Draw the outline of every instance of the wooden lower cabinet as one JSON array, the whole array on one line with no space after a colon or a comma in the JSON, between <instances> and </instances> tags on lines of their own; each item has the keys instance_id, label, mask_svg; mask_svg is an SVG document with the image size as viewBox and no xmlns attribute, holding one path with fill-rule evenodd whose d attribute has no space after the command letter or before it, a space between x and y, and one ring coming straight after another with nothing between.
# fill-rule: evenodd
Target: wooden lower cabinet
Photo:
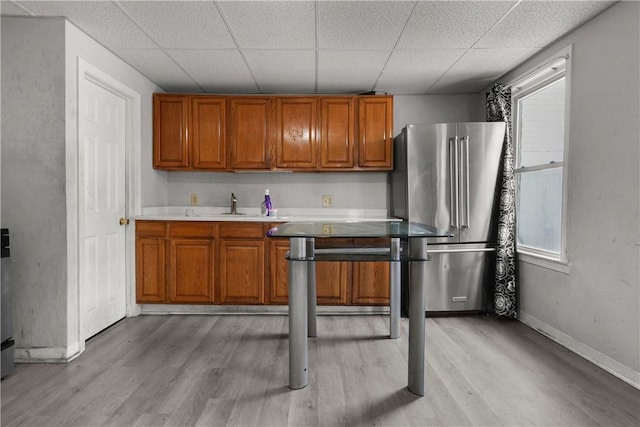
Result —
<instances>
[{"instance_id":1,"label":"wooden lower cabinet","mask_svg":"<svg viewBox=\"0 0 640 427\"><path fill-rule=\"evenodd\" d=\"M317 304L322 305L389 305L389 272L388 263L352 262L315 262L316 272L316 282ZM288 304L288 262L284 257L289 248L289 241L275 239L270 246L270 263L271 267L269 303L274 304Z\"/></svg>"},{"instance_id":2,"label":"wooden lower cabinet","mask_svg":"<svg viewBox=\"0 0 640 427\"><path fill-rule=\"evenodd\" d=\"M169 293L168 297L169 302L184 303L209 303L214 302L214 279L215 245L214 239L172 239L169 243L169 278L168 283Z\"/></svg>"},{"instance_id":3,"label":"wooden lower cabinet","mask_svg":"<svg viewBox=\"0 0 640 427\"><path fill-rule=\"evenodd\" d=\"M289 249L289 241L284 239L272 239L270 242L270 255L269 260L270 270L269 303L274 304L288 304L288 261L284 258Z\"/></svg>"},{"instance_id":4,"label":"wooden lower cabinet","mask_svg":"<svg viewBox=\"0 0 640 427\"><path fill-rule=\"evenodd\" d=\"M284 258L289 249L289 241L284 239L274 239L263 236L270 226L266 223L226 222L151 221L136 221L136 302L143 304L161 303L178 304L235 304L250 305L273 304L283 305L288 303L288 261ZM389 305L389 263L351 262L319 262L315 264L316 270L317 302L321 305ZM337 238L321 244L341 246Z\"/></svg>"},{"instance_id":5,"label":"wooden lower cabinet","mask_svg":"<svg viewBox=\"0 0 640 427\"><path fill-rule=\"evenodd\" d=\"M360 305L388 305L390 300L390 271L388 262L361 262L359 263L354 263L351 299L351 304Z\"/></svg>"},{"instance_id":6,"label":"wooden lower cabinet","mask_svg":"<svg viewBox=\"0 0 640 427\"><path fill-rule=\"evenodd\" d=\"M264 240L244 240L231 239L227 240L221 240L219 245L220 303L253 304L264 304L264 293L265 274L264 263Z\"/></svg>"},{"instance_id":7,"label":"wooden lower cabinet","mask_svg":"<svg viewBox=\"0 0 640 427\"><path fill-rule=\"evenodd\" d=\"M321 305L343 305L347 304L347 292L350 269L350 263L346 262L315 262L316 270L316 285L317 303Z\"/></svg>"},{"instance_id":8,"label":"wooden lower cabinet","mask_svg":"<svg viewBox=\"0 0 640 427\"><path fill-rule=\"evenodd\" d=\"M156 303L165 301L165 239L153 237L138 237L136 240L136 288L137 302L142 303Z\"/></svg>"}]
</instances>

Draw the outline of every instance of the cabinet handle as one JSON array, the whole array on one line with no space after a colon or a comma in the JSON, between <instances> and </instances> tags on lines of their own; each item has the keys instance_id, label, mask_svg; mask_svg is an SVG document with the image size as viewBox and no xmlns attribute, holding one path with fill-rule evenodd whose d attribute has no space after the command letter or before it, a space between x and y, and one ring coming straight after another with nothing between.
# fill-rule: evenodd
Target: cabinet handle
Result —
<instances>
[{"instance_id":1,"label":"cabinet handle","mask_svg":"<svg viewBox=\"0 0 640 427\"><path fill-rule=\"evenodd\" d=\"M119 219L119 223L122 227L124 225L128 225L130 222L131 221L127 218L121 218Z\"/></svg>"}]
</instances>

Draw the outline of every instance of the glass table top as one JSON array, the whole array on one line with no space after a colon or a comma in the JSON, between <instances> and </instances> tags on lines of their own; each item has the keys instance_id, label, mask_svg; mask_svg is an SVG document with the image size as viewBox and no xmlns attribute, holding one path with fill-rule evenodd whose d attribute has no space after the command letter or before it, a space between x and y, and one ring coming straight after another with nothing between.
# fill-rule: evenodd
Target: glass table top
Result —
<instances>
[{"instance_id":1,"label":"glass table top","mask_svg":"<svg viewBox=\"0 0 640 427\"><path fill-rule=\"evenodd\" d=\"M453 235L447 231L438 229L429 225L414 222L362 221L352 220L354 221L327 221L293 222L281 224L269 230L266 235L270 237L291 238L299 237L318 238L415 238L438 237L452 237Z\"/></svg>"}]
</instances>

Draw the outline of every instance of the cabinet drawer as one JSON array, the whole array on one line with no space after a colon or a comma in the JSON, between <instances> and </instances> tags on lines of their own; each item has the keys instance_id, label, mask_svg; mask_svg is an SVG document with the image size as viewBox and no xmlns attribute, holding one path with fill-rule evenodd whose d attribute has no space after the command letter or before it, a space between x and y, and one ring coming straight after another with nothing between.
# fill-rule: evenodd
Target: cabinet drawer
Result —
<instances>
[{"instance_id":1,"label":"cabinet drawer","mask_svg":"<svg viewBox=\"0 0 640 427\"><path fill-rule=\"evenodd\" d=\"M165 221L135 221L136 231L136 236L141 237L165 237Z\"/></svg>"},{"instance_id":2,"label":"cabinet drawer","mask_svg":"<svg viewBox=\"0 0 640 427\"><path fill-rule=\"evenodd\" d=\"M211 222L176 222L169 222L169 237L206 237L213 238L215 234L215 224Z\"/></svg>"},{"instance_id":3,"label":"cabinet drawer","mask_svg":"<svg viewBox=\"0 0 640 427\"><path fill-rule=\"evenodd\" d=\"M222 223L219 227L219 236L222 238L260 238L264 237L263 227L263 223L230 222L232 223Z\"/></svg>"}]
</instances>

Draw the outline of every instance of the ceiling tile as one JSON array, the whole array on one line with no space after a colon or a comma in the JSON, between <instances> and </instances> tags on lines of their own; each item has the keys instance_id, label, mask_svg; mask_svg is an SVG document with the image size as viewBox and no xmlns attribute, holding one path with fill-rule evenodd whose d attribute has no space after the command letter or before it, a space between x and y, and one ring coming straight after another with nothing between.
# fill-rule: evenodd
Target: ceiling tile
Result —
<instances>
[{"instance_id":1,"label":"ceiling tile","mask_svg":"<svg viewBox=\"0 0 640 427\"><path fill-rule=\"evenodd\" d=\"M136 22L163 48L179 48L202 49L232 48L236 46L214 2L207 1L120 1L120 5L127 14Z\"/></svg>"},{"instance_id":2,"label":"ceiling tile","mask_svg":"<svg viewBox=\"0 0 640 427\"><path fill-rule=\"evenodd\" d=\"M464 55L467 49L444 49L440 50L398 50L394 51L374 90L388 92L394 94L423 94L460 58Z\"/></svg>"},{"instance_id":3,"label":"ceiling tile","mask_svg":"<svg viewBox=\"0 0 640 427\"><path fill-rule=\"evenodd\" d=\"M396 43L405 24L416 2L394 1L325 1L317 3L318 17L318 47L330 49L392 49Z\"/></svg>"},{"instance_id":4,"label":"ceiling tile","mask_svg":"<svg viewBox=\"0 0 640 427\"><path fill-rule=\"evenodd\" d=\"M536 53L540 49L534 48L515 48L511 49L475 49L468 51L427 93L471 93L483 90L498 78Z\"/></svg>"},{"instance_id":5,"label":"ceiling tile","mask_svg":"<svg viewBox=\"0 0 640 427\"><path fill-rule=\"evenodd\" d=\"M313 2L307 1L298 2L286 1L268 1L232 2L220 2L220 7L241 49L315 49L315 7Z\"/></svg>"},{"instance_id":6,"label":"ceiling tile","mask_svg":"<svg viewBox=\"0 0 640 427\"><path fill-rule=\"evenodd\" d=\"M6 1L0 1L0 13L4 16L29 16L29 13L22 8L12 2Z\"/></svg>"},{"instance_id":7,"label":"ceiling tile","mask_svg":"<svg viewBox=\"0 0 640 427\"><path fill-rule=\"evenodd\" d=\"M202 91L193 80L179 67L175 63L164 51L157 49L117 49L114 53L129 64L166 91L173 92L188 92L198 93Z\"/></svg>"},{"instance_id":8,"label":"ceiling tile","mask_svg":"<svg viewBox=\"0 0 640 427\"><path fill-rule=\"evenodd\" d=\"M615 2L595 1L523 1L516 6L507 16L482 38L476 46L480 48L543 47L560 37L573 28L580 25L611 6Z\"/></svg>"},{"instance_id":9,"label":"ceiling tile","mask_svg":"<svg viewBox=\"0 0 640 427\"><path fill-rule=\"evenodd\" d=\"M253 78L242 57L237 50L170 50L166 52L180 64L184 69L207 93L254 93L258 90Z\"/></svg>"},{"instance_id":10,"label":"ceiling tile","mask_svg":"<svg viewBox=\"0 0 640 427\"><path fill-rule=\"evenodd\" d=\"M452 1L390 1L386 0L358 1L244 1L240 0L156 1L103 0L65 1L1 1L1 14L64 17L166 90L191 92L262 93L351 93L372 90L401 94L474 92L485 89L492 81L519 64L542 48L616 3L609 1L460 0ZM472 49L459 58L460 50Z\"/></svg>"},{"instance_id":11,"label":"ceiling tile","mask_svg":"<svg viewBox=\"0 0 640 427\"><path fill-rule=\"evenodd\" d=\"M110 49L119 48L156 48L155 43L112 2L108 1L22 1L18 3L37 16L63 16L100 43Z\"/></svg>"},{"instance_id":12,"label":"ceiling tile","mask_svg":"<svg viewBox=\"0 0 640 427\"><path fill-rule=\"evenodd\" d=\"M375 51L371 50L320 50L318 54L318 93L359 93L372 90L375 83L390 54L390 50Z\"/></svg>"},{"instance_id":13,"label":"ceiling tile","mask_svg":"<svg viewBox=\"0 0 640 427\"><path fill-rule=\"evenodd\" d=\"M258 83L261 93L315 93L315 52L311 50L247 50L243 52Z\"/></svg>"},{"instance_id":14,"label":"ceiling tile","mask_svg":"<svg viewBox=\"0 0 640 427\"><path fill-rule=\"evenodd\" d=\"M405 49L416 49L469 48L489 30L516 2L512 1L492 1L488 2L470 1L456 1L452 2L444 1L420 1L416 6L406 26L396 48Z\"/></svg>"}]
</instances>

